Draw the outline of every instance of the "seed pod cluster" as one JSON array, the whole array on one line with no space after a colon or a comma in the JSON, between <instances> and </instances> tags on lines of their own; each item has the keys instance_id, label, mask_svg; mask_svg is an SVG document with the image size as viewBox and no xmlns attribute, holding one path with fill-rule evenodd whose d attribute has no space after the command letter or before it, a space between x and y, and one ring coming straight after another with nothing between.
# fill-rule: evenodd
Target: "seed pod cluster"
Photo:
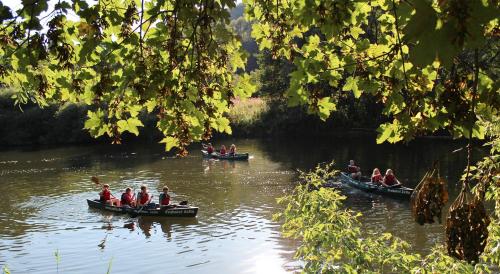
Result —
<instances>
[{"instance_id":1,"label":"seed pod cluster","mask_svg":"<svg viewBox=\"0 0 500 274\"><path fill-rule=\"evenodd\" d=\"M478 262L479 256L484 250L488 236L488 227L490 220L485 209L482 199L476 196L472 200L468 199L470 195L465 187L451 206L446 223L446 238L448 254L456 258L470 262Z\"/></svg>"},{"instance_id":2,"label":"seed pod cluster","mask_svg":"<svg viewBox=\"0 0 500 274\"><path fill-rule=\"evenodd\" d=\"M439 172L436 167L434 169L426 173L412 194L411 198L412 214L416 222L423 226L426 223L435 223L435 216L441 223L442 210L443 206L448 200L447 182L439 176Z\"/></svg>"}]
</instances>

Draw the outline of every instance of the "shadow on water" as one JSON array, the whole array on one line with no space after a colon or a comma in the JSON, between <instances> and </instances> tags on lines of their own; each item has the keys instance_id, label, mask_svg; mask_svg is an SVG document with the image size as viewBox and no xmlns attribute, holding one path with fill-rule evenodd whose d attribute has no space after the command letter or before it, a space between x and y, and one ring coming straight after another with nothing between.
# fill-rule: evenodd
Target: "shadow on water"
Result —
<instances>
[{"instance_id":1,"label":"shadow on water","mask_svg":"<svg viewBox=\"0 0 500 274\"><path fill-rule=\"evenodd\" d=\"M0 152L0 249L0 265L7 261L13 273L53 273L51 255L56 249L62 253L62 269L69 273L104 273L108 262L113 257L113 272L119 273L138 268L149 273L165 273L156 266L161 265L176 273L221 273L236 273L246 269L249 273L266 270L278 273L295 269L293 255L297 243L281 237L278 224L271 220L272 214L280 210L275 199L291 192L298 178L292 167L306 170L314 167L317 163L335 160L339 169L344 168L350 159L356 160L366 175L375 167L393 169L405 185L414 186L436 159L441 159L441 174L449 179L452 200L458 189L455 185L466 162L465 153L450 153L464 143L438 140L421 140L405 145L376 145L373 138L355 137L345 138L327 138L284 140L221 140L212 144L217 147L223 144L237 143L239 152L250 152L252 158L247 161L220 161L203 159L196 144L192 146L188 158L176 159L162 152L162 146L107 146L103 145L44 149L23 151L19 149ZM443 241L443 225L437 224L421 227L413 222L408 203L389 199L343 186L342 191L347 197L346 206L363 214L361 220L365 229L375 233L391 232L411 243L416 252L427 253L436 242ZM174 201L186 200L200 208L196 219L166 219L136 218L88 209L84 199L96 198L99 190L89 179L96 174L102 182L109 184L116 197L128 186L136 190L145 183L156 200L164 185L169 185Z\"/></svg>"},{"instance_id":2,"label":"shadow on water","mask_svg":"<svg viewBox=\"0 0 500 274\"><path fill-rule=\"evenodd\" d=\"M313 168L317 163L335 160L338 169L346 168L349 160L354 159L361 168L364 174L371 174L373 168L378 167L383 171L389 168L393 169L402 180L410 187L415 187L420 179L436 160L440 161L441 174L451 181L457 181L466 165L466 150L456 153L451 152L466 145L464 141L456 141L436 139L419 139L407 144L381 144L377 145L374 138L367 138L363 136L353 136L348 138L341 137L288 140L268 140L262 142L262 149L272 161L288 163L292 167L307 169ZM481 148L476 147L473 155L476 161L487 153Z\"/></svg>"}]
</instances>

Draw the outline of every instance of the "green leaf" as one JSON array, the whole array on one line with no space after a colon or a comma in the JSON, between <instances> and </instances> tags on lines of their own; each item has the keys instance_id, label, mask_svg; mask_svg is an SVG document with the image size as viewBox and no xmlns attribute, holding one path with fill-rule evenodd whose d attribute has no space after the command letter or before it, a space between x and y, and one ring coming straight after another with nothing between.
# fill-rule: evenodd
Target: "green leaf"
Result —
<instances>
[{"instance_id":1,"label":"green leaf","mask_svg":"<svg viewBox=\"0 0 500 274\"><path fill-rule=\"evenodd\" d=\"M230 125L230 121L226 118L224 117L220 117L215 120L215 129L220 132L226 132L227 134L231 134L232 132Z\"/></svg>"},{"instance_id":2,"label":"green leaf","mask_svg":"<svg viewBox=\"0 0 500 274\"><path fill-rule=\"evenodd\" d=\"M378 133L377 140L377 144L380 144L386 141L390 142L391 143L395 143L403 139L399 132L399 124L397 120L394 120L393 123L387 123L380 125L380 126L377 130L379 134Z\"/></svg>"},{"instance_id":3,"label":"green leaf","mask_svg":"<svg viewBox=\"0 0 500 274\"><path fill-rule=\"evenodd\" d=\"M256 91L257 87L252 82L251 78L249 74L245 73L237 78L237 80L236 84L234 88L234 95L238 97L245 98L247 98L251 96Z\"/></svg>"},{"instance_id":4,"label":"green leaf","mask_svg":"<svg viewBox=\"0 0 500 274\"><path fill-rule=\"evenodd\" d=\"M354 39L358 39L359 35L365 33L360 27L355 26L350 29L351 33L351 35L352 35Z\"/></svg>"},{"instance_id":5,"label":"green leaf","mask_svg":"<svg viewBox=\"0 0 500 274\"><path fill-rule=\"evenodd\" d=\"M135 118L129 118L128 120L127 118L128 131L136 135L137 137L139 134L139 132L138 127L142 127L144 126L142 122L139 119Z\"/></svg>"},{"instance_id":6,"label":"green leaf","mask_svg":"<svg viewBox=\"0 0 500 274\"><path fill-rule=\"evenodd\" d=\"M336 104L334 103L332 98L328 97L323 97L325 98L320 99L318 103L318 107L319 111L320 119L324 121L330 116L331 111L334 111L336 108Z\"/></svg>"},{"instance_id":7,"label":"green leaf","mask_svg":"<svg viewBox=\"0 0 500 274\"><path fill-rule=\"evenodd\" d=\"M166 147L166 151L170 151L173 148L178 146L179 144L179 142L178 138L172 137L170 136L168 136L164 138L160 141L160 143L164 143Z\"/></svg>"},{"instance_id":8,"label":"green leaf","mask_svg":"<svg viewBox=\"0 0 500 274\"><path fill-rule=\"evenodd\" d=\"M120 120L117 122L118 130L121 133L125 131L128 131L129 130L129 126L126 120Z\"/></svg>"},{"instance_id":9,"label":"green leaf","mask_svg":"<svg viewBox=\"0 0 500 274\"><path fill-rule=\"evenodd\" d=\"M345 91L351 91L353 92L355 97L358 98L361 96L362 91L358 89L358 85L357 84L358 82L358 78L356 77L349 76L346 81L345 85L344 85L342 90Z\"/></svg>"},{"instance_id":10,"label":"green leaf","mask_svg":"<svg viewBox=\"0 0 500 274\"><path fill-rule=\"evenodd\" d=\"M97 112L88 111L87 114L88 119L85 121L84 128L87 129L91 130L100 127L100 126L102 122L103 113L101 110L95 111Z\"/></svg>"}]
</instances>

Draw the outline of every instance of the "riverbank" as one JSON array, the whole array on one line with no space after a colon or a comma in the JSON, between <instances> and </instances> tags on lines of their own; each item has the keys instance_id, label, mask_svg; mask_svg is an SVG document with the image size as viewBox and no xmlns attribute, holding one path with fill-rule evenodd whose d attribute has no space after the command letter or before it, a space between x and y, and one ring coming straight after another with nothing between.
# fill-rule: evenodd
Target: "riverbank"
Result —
<instances>
[{"instance_id":1,"label":"riverbank","mask_svg":"<svg viewBox=\"0 0 500 274\"><path fill-rule=\"evenodd\" d=\"M76 104L66 103L62 105L50 105L44 108L32 103L17 107L8 92L1 92L0 98L0 146L89 144L110 143L111 139L104 137L93 139L87 131L83 129L88 107L83 104ZM313 115L308 115L305 109L299 108L287 108L284 102L258 98L252 98L242 101L236 99L228 114L231 124L234 137L262 137L291 135L296 136L327 136L343 134L350 129L375 135L375 127L359 129L359 123L349 124L344 115L340 112L325 122ZM155 115L142 113L141 118L145 126L140 129L140 133L138 137L128 134L123 134L123 143L135 142L152 143L160 141L162 137L156 128L157 119ZM216 133L215 137L220 138L226 135Z\"/></svg>"},{"instance_id":2,"label":"riverbank","mask_svg":"<svg viewBox=\"0 0 500 274\"><path fill-rule=\"evenodd\" d=\"M243 138L309 137L348 136L362 135L375 138L377 134L376 128L384 119L379 108L375 109L369 109L348 103L342 104L336 112L332 113L332 117L325 121L320 120L316 115L309 115L306 108L300 107L289 108L283 100L264 98L251 98L246 100L234 100L228 115L232 129L232 135L214 133L213 139L234 137ZM81 104L50 105L44 108L32 103L27 104L20 107L15 105L8 92L2 91L0 95L0 147L54 145L88 144L111 143L108 137L93 138L83 128L89 106ZM163 138L156 128L157 119L155 115L142 113L141 118L145 126L140 129L140 136L124 133L123 138L123 143L157 143ZM449 135L440 135L425 138L450 139ZM373 104L366 104L373 108ZM373 114L369 115L368 110Z\"/></svg>"}]
</instances>

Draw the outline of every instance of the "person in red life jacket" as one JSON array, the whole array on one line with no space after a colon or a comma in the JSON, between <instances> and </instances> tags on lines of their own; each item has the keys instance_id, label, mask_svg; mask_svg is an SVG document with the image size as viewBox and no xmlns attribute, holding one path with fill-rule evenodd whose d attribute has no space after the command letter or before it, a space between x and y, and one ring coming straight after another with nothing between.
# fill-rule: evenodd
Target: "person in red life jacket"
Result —
<instances>
[{"instance_id":1,"label":"person in red life jacket","mask_svg":"<svg viewBox=\"0 0 500 274\"><path fill-rule=\"evenodd\" d=\"M134 196L136 196L132 194L132 189L129 187L128 186L123 194L122 192L121 199L121 204L122 206L126 206L135 207L135 203Z\"/></svg>"},{"instance_id":2,"label":"person in red life jacket","mask_svg":"<svg viewBox=\"0 0 500 274\"><path fill-rule=\"evenodd\" d=\"M360 167L356 166L354 160L350 160L348 167L348 171L353 179L359 179L361 178L361 174Z\"/></svg>"},{"instance_id":3,"label":"person in red life jacket","mask_svg":"<svg viewBox=\"0 0 500 274\"><path fill-rule=\"evenodd\" d=\"M164 186L163 189L163 193L161 193L159 197L159 201L160 207L165 206L169 206L170 204L171 197L170 196L168 193L169 189L167 186Z\"/></svg>"},{"instance_id":4,"label":"person in red life jacket","mask_svg":"<svg viewBox=\"0 0 500 274\"><path fill-rule=\"evenodd\" d=\"M387 169L386 173L382 182L382 185L386 187L398 187L402 185L397 179L391 169Z\"/></svg>"},{"instance_id":5,"label":"person in red life jacket","mask_svg":"<svg viewBox=\"0 0 500 274\"><path fill-rule=\"evenodd\" d=\"M236 154L236 147L233 143L230 147L229 153L232 157L233 156Z\"/></svg>"},{"instance_id":6,"label":"person in red life jacket","mask_svg":"<svg viewBox=\"0 0 500 274\"><path fill-rule=\"evenodd\" d=\"M222 145L220 150L220 154L223 155L225 155L227 152L225 145Z\"/></svg>"},{"instance_id":7,"label":"person in red life jacket","mask_svg":"<svg viewBox=\"0 0 500 274\"><path fill-rule=\"evenodd\" d=\"M112 206L114 205L116 206L120 206L120 201L114 197L111 193L109 189L109 185L104 183L102 191L99 193L100 199L101 202L104 203L108 204Z\"/></svg>"},{"instance_id":8,"label":"person in red life jacket","mask_svg":"<svg viewBox=\"0 0 500 274\"><path fill-rule=\"evenodd\" d=\"M144 185L140 186L141 192L138 193L136 201L136 206L139 207L147 206L150 202L151 200L151 196L148 192L147 187Z\"/></svg>"},{"instance_id":9,"label":"person in red life jacket","mask_svg":"<svg viewBox=\"0 0 500 274\"><path fill-rule=\"evenodd\" d=\"M214 148L210 142L206 148L208 154L212 154L214 152Z\"/></svg>"},{"instance_id":10,"label":"person in red life jacket","mask_svg":"<svg viewBox=\"0 0 500 274\"><path fill-rule=\"evenodd\" d=\"M377 168L376 167L373 171L371 178L371 181L373 184L380 185L383 179L383 176L381 174L379 169Z\"/></svg>"}]
</instances>

